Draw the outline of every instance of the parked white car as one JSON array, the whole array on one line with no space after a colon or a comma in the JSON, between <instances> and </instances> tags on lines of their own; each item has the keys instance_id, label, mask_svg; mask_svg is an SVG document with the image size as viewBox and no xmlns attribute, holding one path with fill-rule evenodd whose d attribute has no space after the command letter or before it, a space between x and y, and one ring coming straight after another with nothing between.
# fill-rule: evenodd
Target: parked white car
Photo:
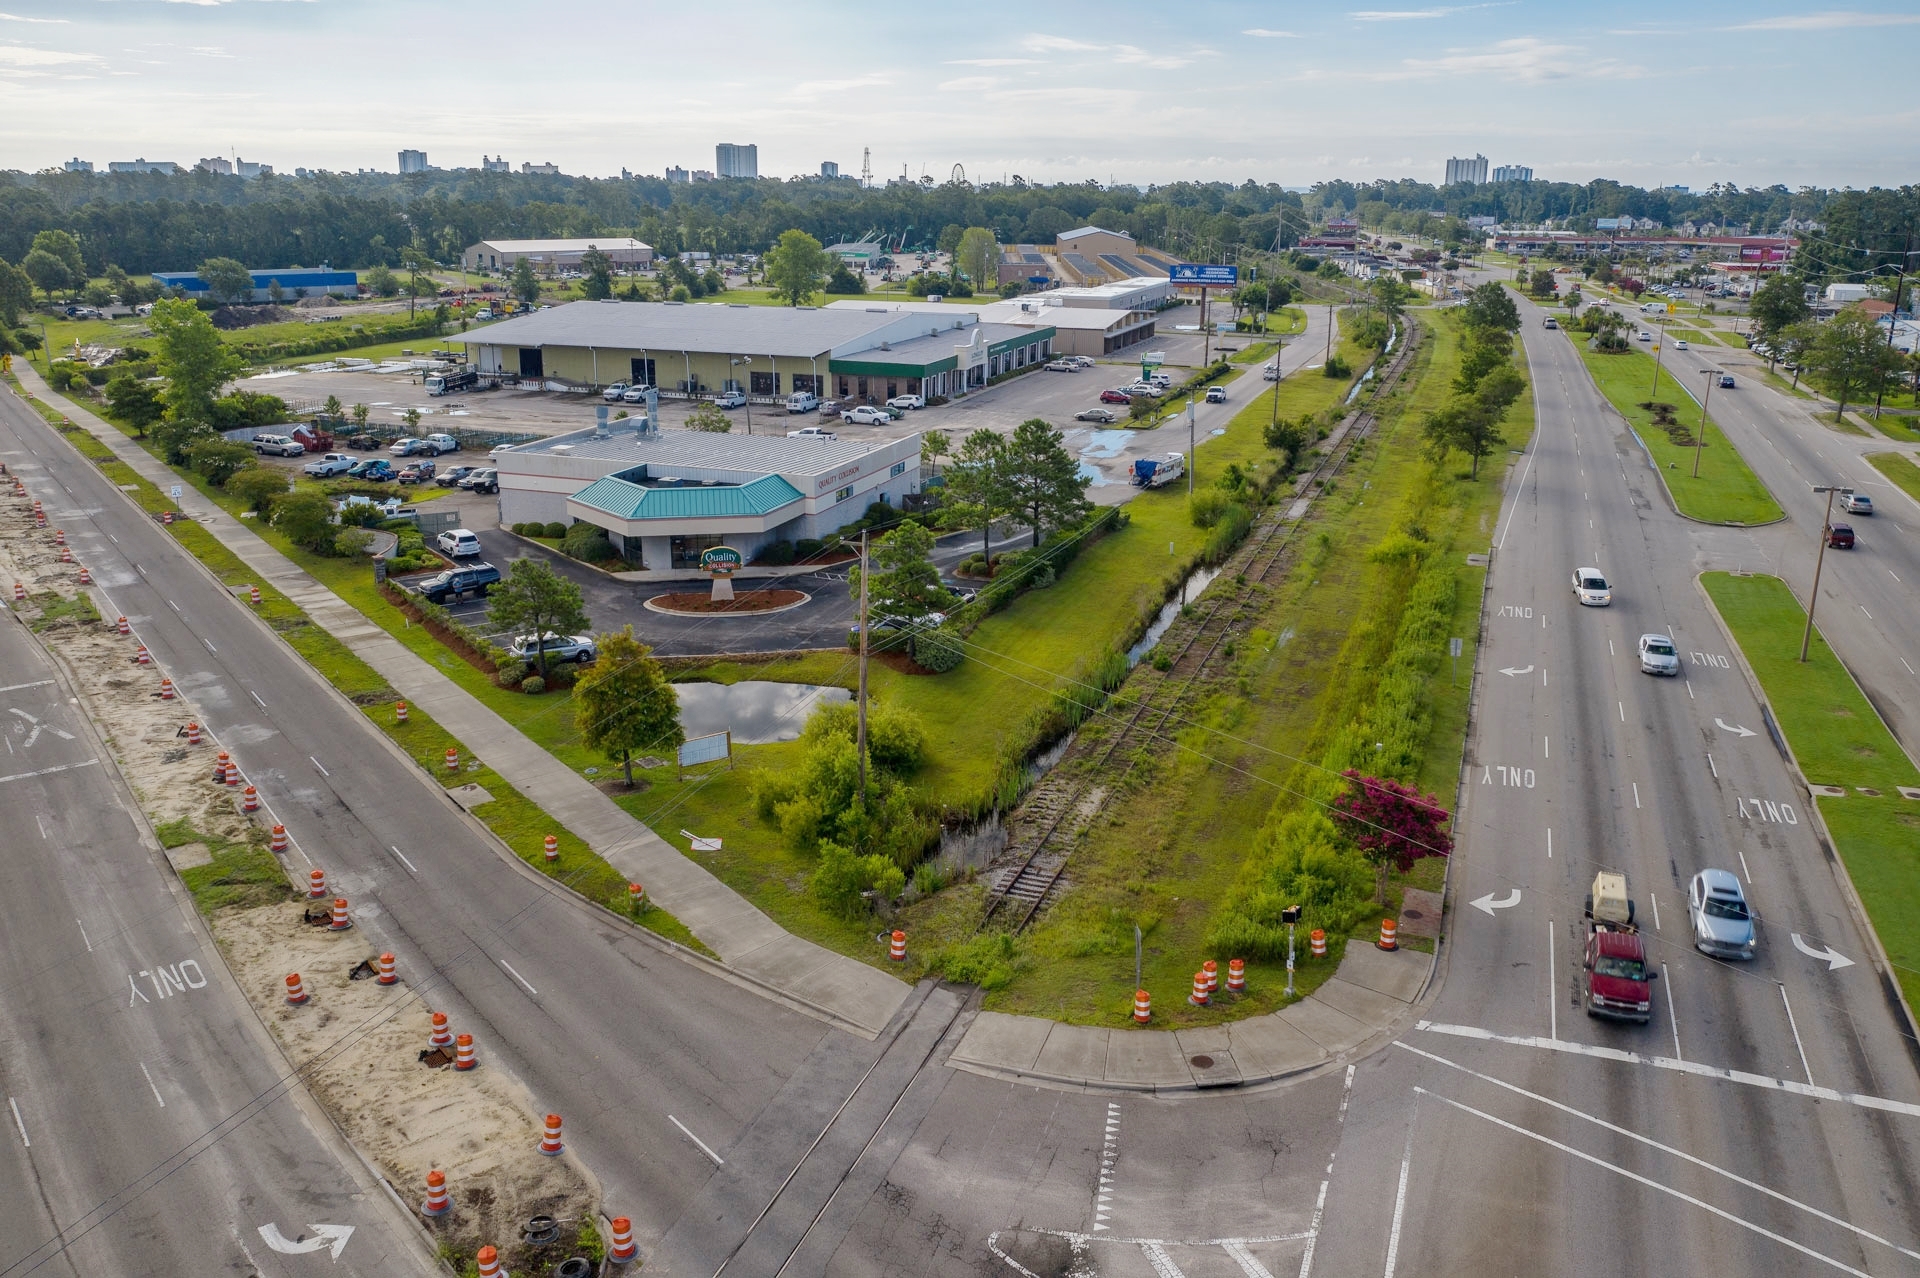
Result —
<instances>
[{"instance_id":1,"label":"parked white car","mask_svg":"<svg viewBox=\"0 0 1920 1278\"><path fill-rule=\"evenodd\" d=\"M476 536L472 531L462 528L457 528L442 532L437 538L438 548L450 557L457 558L476 556L481 553L481 546Z\"/></svg>"},{"instance_id":2,"label":"parked white car","mask_svg":"<svg viewBox=\"0 0 1920 1278\"><path fill-rule=\"evenodd\" d=\"M623 402L631 404L644 404L649 387L637 385L628 386L620 395L619 399Z\"/></svg>"},{"instance_id":3,"label":"parked white car","mask_svg":"<svg viewBox=\"0 0 1920 1278\"><path fill-rule=\"evenodd\" d=\"M1076 361L1063 358L1051 361L1044 365L1045 371L1068 372L1076 372L1080 369Z\"/></svg>"},{"instance_id":4,"label":"parked white car","mask_svg":"<svg viewBox=\"0 0 1920 1278\"><path fill-rule=\"evenodd\" d=\"M820 426L811 426L787 432L787 437L791 439L812 439L835 440L838 436L833 432Z\"/></svg>"},{"instance_id":5,"label":"parked white car","mask_svg":"<svg viewBox=\"0 0 1920 1278\"><path fill-rule=\"evenodd\" d=\"M883 409L869 405L861 405L841 413L841 421L846 424L860 424L871 425L886 424L892 420L891 414ZM808 432L802 431L796 433L805 437Z\"/></svg>"},{"instance_id":6,"label":"parked white car","mask_svg":"<svg viewBox=\"0 0 1920 1278\"><path fill-rule=\"evenodd\" d=\"M723 409L733 409L742 407L747 404L747 398L743 393L735 391L718 394L712 401L715 407Z\"/></svg>"},{"instance_id":7,"label":"parked white car","mask_svg":"<svg viewBox=\"0 0 1920 1278\"><path fill-rule=\"evenodd\" d=\"M916 410L925 408L925 401L922 396L915 394L906 394L893 397L886 401L886 406L891 409Z\"/></svg>"},{"instance_id":8,"label":"parked white car","mask_svg":"<svg viewBox=\"0 0 1920 1278\"><path fill-rule=\"evenodd\" d=\"M617 381L606 388L603 392L603 399L609 403L619 401L624 393L629 387L629 383L625 381Z\"/></svg>"},{"instance_id":9,"label":"parked white car","mask_svg":"<svg viewBox=\"0 0 1920 1278\"><path fill-rule=\"evenodd\" d=\"M407 437L395 441L388 450L393 456L408 456L417 453L423 453L430 454L434 451L431 445L423 438Z\"/></svg>"}]
</instances>

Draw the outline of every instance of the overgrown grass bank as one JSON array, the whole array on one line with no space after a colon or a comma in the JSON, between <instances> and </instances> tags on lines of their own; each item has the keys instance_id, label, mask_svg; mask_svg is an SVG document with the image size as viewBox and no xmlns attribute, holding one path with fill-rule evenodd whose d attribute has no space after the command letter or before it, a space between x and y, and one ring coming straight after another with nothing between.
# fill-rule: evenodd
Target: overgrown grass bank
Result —
<instances>
[{"instance_id":1,"label":"overgrown grass bank","mask_svg":"<svg viewBox=\"0 0 1920 1278\"><path fill-rule=\"evenodd\" d=\"M1600 392L1626 418L1648 449L1682 515L1707 522L1750 525L1770 522L1784 517L1784 511L1716 425L1708 419L1698 479L1693 477L1695 432L1699 431L1701 418L1697 403L1675 382L1675 369L1661 369L1659 398L1653 399L1654 358L1639 351L1608 355L1592 350L1583 334L1570 334ZM1641 405L1651 402L1675 404L1677 425L1668 429L1654 424L1654 413ZM1680 370L1691 376L1691 366L1679 358Z\"/></svg>"},{"instance_id":2,"label":"overgrown grass bank","mask_svg":"<svg viewBox=\"0 0 1920 1278\"><path fill-rule=\"evenodd\" d=\"M1867 454L1866 459L1872 466L1904 493L1915 501L1920 503L1920 468L1910 456L1900 453L1886 452Z\"/></svg>"},{"instance_id":3,"label":"overgrown grass bank","mask_svg":"<svg viewBox=\"0 0 1920 1278\"><path fill-rule=\"evenodd\" d=\"M1816 628L1805 665L1797 660L1806 614L1785 584L1775 577L1707 573L1701 582L1761 685L1807 782L1848 788L1846 798L1820 798L1819 807L1847 872L1890 959L1910 1007L1920 1005L1920 803L1900 796L1897 786L1920 786L1920 773Z\"/></svg>"}]
</instances>

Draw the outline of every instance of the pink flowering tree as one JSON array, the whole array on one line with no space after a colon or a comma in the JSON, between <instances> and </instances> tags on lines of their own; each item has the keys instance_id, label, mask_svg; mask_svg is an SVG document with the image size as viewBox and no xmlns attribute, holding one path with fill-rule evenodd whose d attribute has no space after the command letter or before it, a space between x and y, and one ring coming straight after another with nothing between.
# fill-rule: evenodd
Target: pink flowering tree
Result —
<instances>
[{"instance_id":1,"label":"pink flowering tree","mask_svg":"<svg viewBox=\"0 0 1920 1278\"><path fill-rule=\"evenodd\" d=\"M1333 801L1331 815L1337 826L1377 872L1376 902L1384 903L1389 868L1397 868L1404 874L1417 859L1430 856L1447 856L1453 847L1451 838L1442 827L1450 815L1432 795L1422 795L1418 790L1388 778L1365 776L1351 768L1342 773L1350 787Z\"/></svg>"}]
</instances>

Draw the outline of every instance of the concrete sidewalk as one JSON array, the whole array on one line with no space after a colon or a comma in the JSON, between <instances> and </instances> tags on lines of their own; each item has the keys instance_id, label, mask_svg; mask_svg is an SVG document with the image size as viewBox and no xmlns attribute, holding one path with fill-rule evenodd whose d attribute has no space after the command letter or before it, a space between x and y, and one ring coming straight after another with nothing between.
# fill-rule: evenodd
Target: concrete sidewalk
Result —
<instances>
[{"instance_id":1,"label":"concrete sidewalk","mask_svg":"<svg viewBox=\"0 0 1920 1278\"><path fill-rule=\"evenodd\" d=\"M1297 1074L1344 1056L1395 1025L1424 990L1437 955L1409 950L1386 952L1360 941L1349 941L1337 974L1307 997L1275 1013L1226 1025L1189 1030L1105 1029L1066 1025L1039 1018L980 1012L948 1059L951 1066L986 1076L1123 1090L1177 1091L1260 1083Z\"/></svg>"},{"instance_id":2,"label":"concrete sidewalk","mask_svg":"<svg viewBox=\"0 0 1920 1278\"><path fill-rule=\"evenodd\" d=\"M406 701L430 714L520 792L548 812L630 880L644 883L651 898L686 924L729 968L792 1001L871 1038L881 1033L912 988L885 972L786 933L780 926L575 773L193 488L115 427L51 391L24 360L14 366L22 387L90 432L143 477L167 493L179 485L178 506L381 675Z\"/></svg>"}]
</instances>

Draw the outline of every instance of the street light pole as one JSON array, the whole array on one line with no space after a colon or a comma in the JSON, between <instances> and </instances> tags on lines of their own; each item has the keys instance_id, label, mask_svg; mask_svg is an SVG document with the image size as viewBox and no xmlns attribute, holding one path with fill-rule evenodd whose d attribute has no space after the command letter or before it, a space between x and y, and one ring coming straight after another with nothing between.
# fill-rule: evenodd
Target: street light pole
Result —
<instances>
[{"instance_id":1,"label":"street light pole","mask_svg":"<svg viewBox=\"0 0 1920 1278\"><path fill-rule=\"evenodd\" d=\"M750 389L742 392L745 400L747 433L751 437L751 394ZM749 366L748 384L750 388L751 382L750 366L752 362L751 357L731 358L731 364L736 367L744 364Z\"/></svg>"},{"instance_id":2,"label":"street light pole","mask_svg":"<svg viewBox=\"0 0 1920 1278\"><path fill-rule=\"evenodd\" d=\"M1704 438L1708 423L1708 406L1716 377L1720 370L1712 368L1702 370L1707 377L1707 388L1703 399L1700 425L1696 445L1692 477L1698 478L1702 451L1704 446Z\"/></svg>"},{"instance_id":3,"label":"street light pole","mask_svg":"<svg viewBox=\"0 0 1920 1278\"><path fill-rule=\"evenodd\" d=\"M1813 492L1827 494L1826 512L1820 536L1815 575L1808 602L1806 623L1799 658L1802 663L1807 662L1814 616L1822 570L1831 527L1831 510L1835 493L1850 494L1854 491L1851 487L1813 485Z\"/></svg>"}]
</instances>

